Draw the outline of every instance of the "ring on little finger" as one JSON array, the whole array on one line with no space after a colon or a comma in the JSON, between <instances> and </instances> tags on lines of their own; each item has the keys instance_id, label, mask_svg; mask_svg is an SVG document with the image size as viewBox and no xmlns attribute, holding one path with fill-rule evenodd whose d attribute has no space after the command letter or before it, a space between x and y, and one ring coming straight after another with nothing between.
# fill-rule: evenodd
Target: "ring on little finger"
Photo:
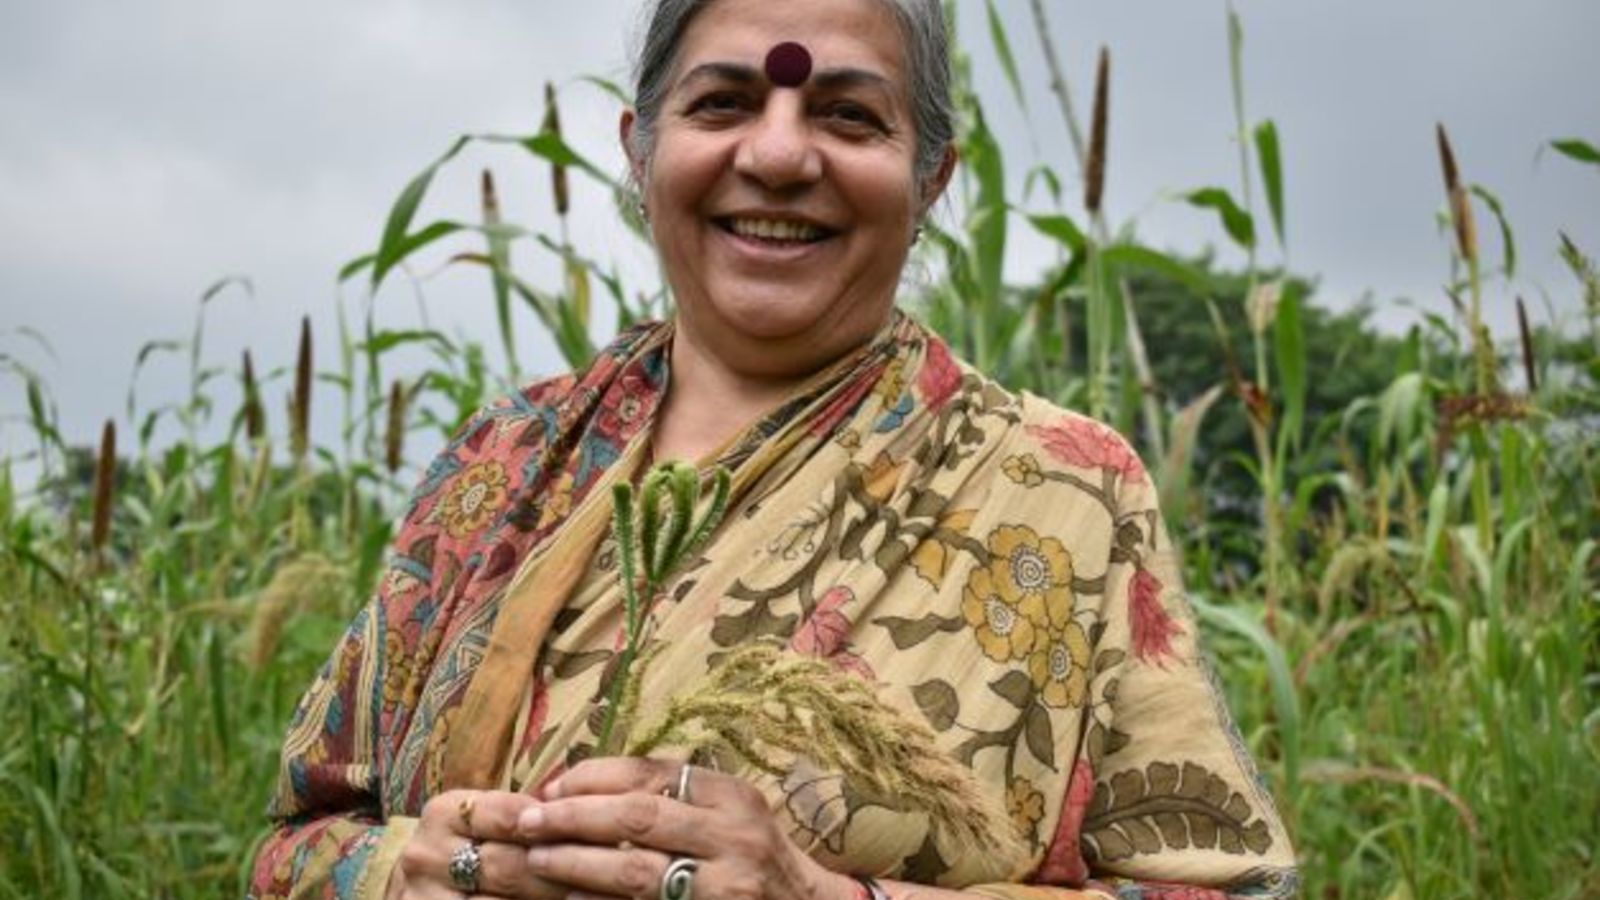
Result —
<instances>
[{"instance_id":1,"label":"ring on little finger","mask_svg":"<svg viewBox=\"0 0 1600 900\"><path fill-rule=\"evenodd\" d=\"M659 890L659 900L693 900L693 880L700 861L687 857L676 857L669 864L664 871Z\"/></svg>"}]
</instances>

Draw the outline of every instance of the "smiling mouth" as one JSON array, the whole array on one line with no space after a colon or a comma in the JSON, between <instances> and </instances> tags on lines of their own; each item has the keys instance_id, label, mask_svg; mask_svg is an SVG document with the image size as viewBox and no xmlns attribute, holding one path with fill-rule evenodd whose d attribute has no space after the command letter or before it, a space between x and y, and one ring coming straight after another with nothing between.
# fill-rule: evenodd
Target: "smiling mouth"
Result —
<instances>
[{"instance_id":1,"label":"smiling mouth","mask_svg":"<svg viewBox=\"0 0 1600 900\"><path fill-rule=\"evenodd\" d=\"M835 235L835 231L809 223L796 221L737 217L720 217L712 220L722 230L739 237L775 245L788 245L817 243Z\"/></svg>"}]
</instances>

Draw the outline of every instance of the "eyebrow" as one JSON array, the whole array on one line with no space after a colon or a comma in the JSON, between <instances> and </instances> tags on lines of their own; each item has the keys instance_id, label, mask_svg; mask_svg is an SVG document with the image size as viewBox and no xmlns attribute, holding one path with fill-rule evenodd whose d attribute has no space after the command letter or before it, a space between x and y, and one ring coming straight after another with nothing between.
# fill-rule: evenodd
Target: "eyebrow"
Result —
<instances>
[{"instance_id":1,"label":"eyebrow","mask_svg":"<svg viewBox=\"0 0 1600 900\"><path fill-rule=\"evenodd\" d=\"M808 81L823 90L836 90L859 86L874 87L893 93L893 83L887 78L879 74L865 69L843 67L816 71ZM764 76L755 68L744 64L728 62L708 62L694 67L678 81L676 87L681 87L695 80L710 79L722 80L744 85L765 81Z\"/></svg>"}]
</instances>

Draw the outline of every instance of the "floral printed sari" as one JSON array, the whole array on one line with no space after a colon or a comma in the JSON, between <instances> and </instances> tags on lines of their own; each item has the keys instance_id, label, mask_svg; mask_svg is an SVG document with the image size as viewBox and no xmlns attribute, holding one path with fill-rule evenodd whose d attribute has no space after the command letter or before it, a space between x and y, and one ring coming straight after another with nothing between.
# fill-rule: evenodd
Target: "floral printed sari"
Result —
<instances>
[{"instance_id":1,"label":"floral printed sari","mask_svg":"<svg viewBox=\"0 0 1600 900\"><path fill-rule=\"evenodd\" d=\"M1004 389L955 361L942 341L899 312L870 344L811 379L788 402L743 433L715 459L733 473L732 505L713 539L651 604L653 654L642 681L641 717L699 679L722 652L755 639L775 639L873 683L884 700L929 724L948 753L967 765L1032 849L1026 871L1004 871L982 853L946 844L928 822L797 758L783 778L751 774L800 845L836 870L966 889L997 897L1110 895L1134 898L1284 897L1295 890L1294 853L1204 664L1149 476L1125 441L1100 423ZM427 798L452 787L528 789L593 752L598 709L621 638L620 587L609 527L609 484L638 474L668 377L671 325L648 325L624 334L584 372L535 384L475 416L429 467L402 521L387 574L303 699L290 726L271 814L281 825L257 856L253 896L379 897Z\"/></svg>"}]
</instances>

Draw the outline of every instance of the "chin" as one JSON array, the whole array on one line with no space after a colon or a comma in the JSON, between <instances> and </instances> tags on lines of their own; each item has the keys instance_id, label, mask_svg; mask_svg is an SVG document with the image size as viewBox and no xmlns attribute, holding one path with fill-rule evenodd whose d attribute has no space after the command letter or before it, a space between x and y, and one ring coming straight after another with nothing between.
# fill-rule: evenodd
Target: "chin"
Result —
<instances>
[{"instance_id":1,"label":"chin","mask_svg":"<svg viewBox=\"0 0 1600 900\"><path fill-rule=\"evenodd\" d=\"M830 331L838 324L837 319L827 305L805 300L797 301L792 290L766 290L755 296L746 295L742 300L722 306L721 317L728 326L752 338L770 341L793 341Z\"/></svg>"}]
</instances>

